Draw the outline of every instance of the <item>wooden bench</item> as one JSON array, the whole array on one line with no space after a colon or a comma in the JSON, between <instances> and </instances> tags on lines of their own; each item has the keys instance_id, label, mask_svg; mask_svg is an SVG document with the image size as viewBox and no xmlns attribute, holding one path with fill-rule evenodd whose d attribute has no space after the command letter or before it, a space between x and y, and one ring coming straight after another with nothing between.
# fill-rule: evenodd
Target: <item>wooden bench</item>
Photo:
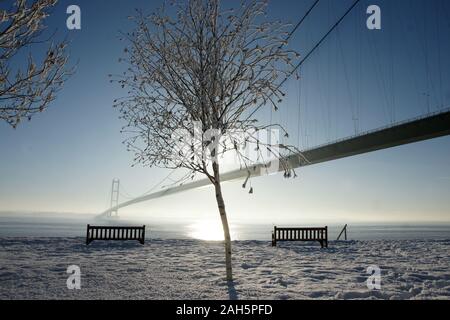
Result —
<instances>
[{"instance_id":1,"label":"wooden bench","mask_svg":"<svg viewBox=\"0 0 450 320\"><path fill-rule=\"evenodd\" d=\"M89 245L92 241L97 240L119 240L123 241L130 240L138 240L143 245L145 241L145 225L141 227L128 227L106 226L93 226L87 225L86 245Z\"/></svg>"},{"instance_id":2,"label":"wooden bench","mask_svg":"<svg viewBox=\"0 0 450 320\"><path fill-rule=\"evenodd\" d=\"M272 235L272 246L276 246L278 241L317 241L321 244L321 248L328 247L328 227L320 228L279 228L275 226Z\"/></svg>"}]
</instances>

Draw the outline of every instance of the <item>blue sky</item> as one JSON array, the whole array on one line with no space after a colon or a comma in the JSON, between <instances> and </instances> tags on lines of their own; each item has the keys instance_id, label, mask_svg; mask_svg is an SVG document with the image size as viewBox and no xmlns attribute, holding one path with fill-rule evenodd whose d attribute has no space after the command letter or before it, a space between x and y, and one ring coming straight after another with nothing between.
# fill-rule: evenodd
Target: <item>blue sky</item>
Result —
<instances>
[{"instance_id":1,"label":"blue sky","mask_svg":"<svg viewBox=\"0 0 450 320\"><path fill-rule=\"evenodd\" d=\"M112 178L119 177L125 194L138 195L144 193L168 174L167 170L131 166L133 157L122 144L121 125L117 111L112 108L112 101L124 93L109 82L108 74L120 72L123 67L118 62L124 47L118 36L120 30L131 30L127 17L137 8L151 11L162 2L138 0L118 1L93 0L89 1L60 1L48 21L49 30L58 29L58 37L69 36L71 62L77 65L76 71L47 111L15 130L0 122L0 211L21 211L95 213L103 211L107 207ZM420 0L368 1L363 0L343 24L306 63L300 71L301 81L288 81L286 88L288 96L278 114L272 114L272 120L286 126L291 135L290 142L305 148L441 109L450 106L449 74L450 64L450 45L447 40L450 33L450 2L443 0L424 1ZM255 193L251 196L241 188L239 183L224 186L225 199L231 219L267 222L293 221L299 223L306 221L450 221L450 138L442 138L314 166L299 171L300 179L285 180L280 175L253 179ZM206 188L124 209L122 214L141 215L170 219L216 217L217 213L212 190ZM353 1L349 0L323 0L311 16L293 37L290 46L304 55ZM288 22L296 23L313 1L271 0L268 16ZM382 31L368 31L365 25L366 9L369 4L378 4L382 10ZM65 26L67 6L71 4L79 4L82 14L82 30L69 32ZM268 119L271 112L263 111L258 117Z\"/></svg>"}]
</instances>

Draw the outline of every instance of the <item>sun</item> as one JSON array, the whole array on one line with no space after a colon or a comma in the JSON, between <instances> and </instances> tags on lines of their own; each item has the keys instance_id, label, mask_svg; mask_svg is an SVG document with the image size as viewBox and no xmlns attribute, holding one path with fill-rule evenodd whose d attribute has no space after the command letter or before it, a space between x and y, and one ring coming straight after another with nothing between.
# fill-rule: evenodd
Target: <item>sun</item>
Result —
<instances>
[{"instance_id":1,"label":"sun","mask_svg":"<svg viewBox=\"0 0 450 320\"><path fill-rule=\"evenodd\" d=\"M223 229L219 219L216 220L218 221L212 220L198 221L188 226L189 231L188 235L193 238L201 240L210 241L224 241L224 236Z\"/></svg>"}]
</instances>

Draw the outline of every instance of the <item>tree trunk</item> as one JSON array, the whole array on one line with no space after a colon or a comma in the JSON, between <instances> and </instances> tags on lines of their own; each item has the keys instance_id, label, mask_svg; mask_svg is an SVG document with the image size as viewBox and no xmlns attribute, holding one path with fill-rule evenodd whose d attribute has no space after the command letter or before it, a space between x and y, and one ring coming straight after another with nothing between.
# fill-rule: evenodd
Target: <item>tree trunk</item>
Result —
<instances>
[{"instance_id":1,"label":"tree trunk","mask_svg":"<svg viewBox=\"0 0 450 320\"><path fill-rule=\"evenodd\" d=\"M213 166L215 181L214 185L215 189L216 199L224 232L225 248L226 275L227 281L233 281L232 273L231 252L232 252L231 247L231 240L229 226L227 217L226 213L225 204L223 199L220 181L220 177L219 168L218 164L213 164Z\"/></svg>"}]
</instances>

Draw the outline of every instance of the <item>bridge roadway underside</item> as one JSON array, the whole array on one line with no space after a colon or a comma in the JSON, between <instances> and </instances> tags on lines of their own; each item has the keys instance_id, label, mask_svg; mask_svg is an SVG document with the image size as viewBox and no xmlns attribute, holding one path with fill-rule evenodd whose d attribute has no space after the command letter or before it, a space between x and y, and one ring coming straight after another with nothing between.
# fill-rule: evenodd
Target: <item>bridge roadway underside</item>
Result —
<instances>
[{"instance_id":1,"label":"bridge roadway underside","mask_svg":"<svg viewBox=\"0 0 450 320\"><path fill-rule=\"evenodd\" d=\"M303 161L295 155L288 157L292 166L297 167L325 162L375 151L412 143L450 135L450 110L433 116L399 124L387 128L369 132L364 134L308 150L303 151L303 155L307 159L309 163Z\"/></svg>"},{"instance_id":2,"label":"bridge roadway underside","mask_svg":"<svg viewBox=\"0 0 450 320\"><path fill-rule=\"evenodd\" d=\"M389 127L368 132L349 138L345 139L311 149L303 151L301 156L297 154L289 155L286 159L292 168L297 168L321 163L398 146L445 136L450 134L450 111L446 111L440 113L406 122L395 124ZM204 179L181 185L170 188L134 199L107 210L101 216L107 215L110 212L135 204L146 201L206 186L210 184L210 180ZM245 169L228 172L221 175L221 181L224 182L240 179L244 179L249 176L253 177L265 175L267 172L265 164L252 166L249 170ZM283 171L283 167L280 164L279 171Z\"/></svg>"}]
</instances>

